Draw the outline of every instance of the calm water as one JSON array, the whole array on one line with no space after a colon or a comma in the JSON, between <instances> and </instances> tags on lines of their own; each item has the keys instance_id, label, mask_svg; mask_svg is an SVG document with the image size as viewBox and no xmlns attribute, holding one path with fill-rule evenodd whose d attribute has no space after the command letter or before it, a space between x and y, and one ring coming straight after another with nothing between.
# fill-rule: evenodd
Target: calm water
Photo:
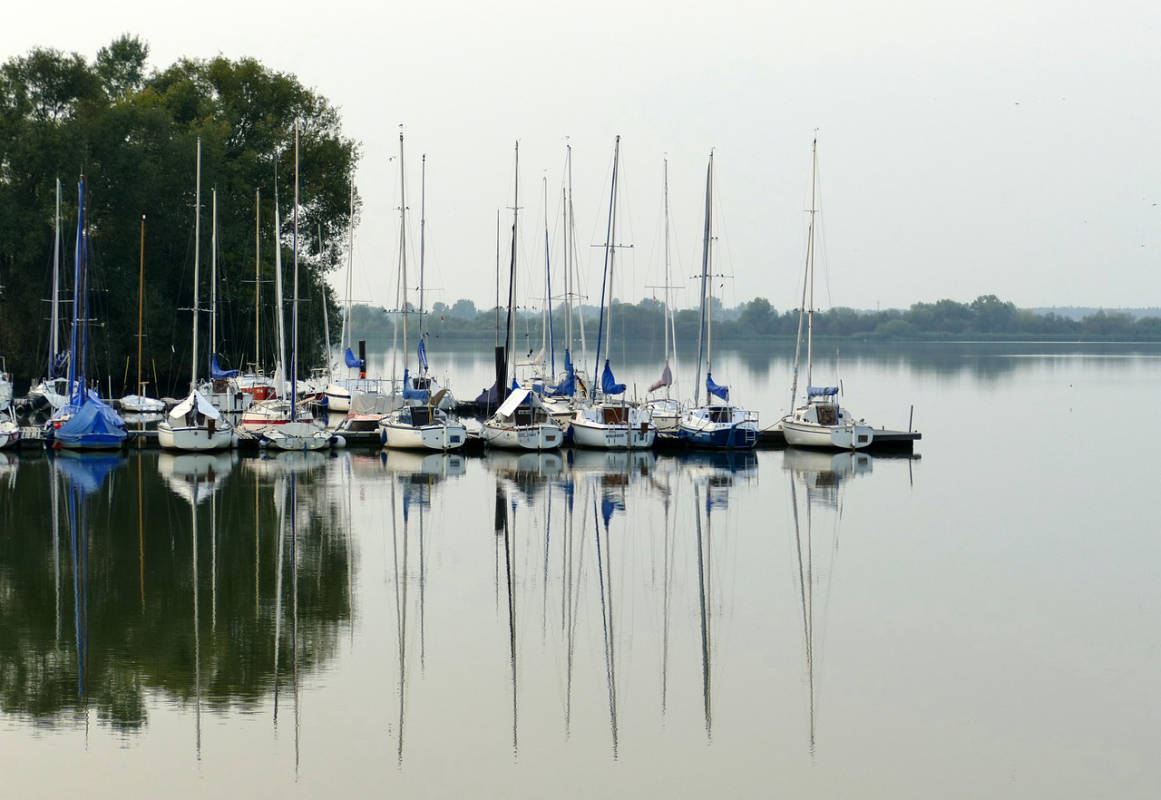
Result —
<instances>
[{"instance_id":1,"label":"calm water","mask_svg":"<svg viewBox=\"0 0 1161 800\"><path fill-rule=\"evenodd\" d=\"M1155 797L1161 782L1161 624L1161 521L1150 413L1161 397L1161 347L967 345L843 352L840 364L849 406L875 424L906 428L911 407L924 436L914 459L770 451L727 458L582 453L538 456L434 457L352 450L326 455L175 457L147 451L87 458L0 454L0 773L5 797L241 796L572 797ZM716 359L715 377L772 423L786 401L787 353L733 352ZM491 353L458 353L449 370L464 397L490 383ZM618 379L643 387L661 370L654 354L622 358ZM815 382L831 375L832 351Z\"/></svg>"}]
</instances>

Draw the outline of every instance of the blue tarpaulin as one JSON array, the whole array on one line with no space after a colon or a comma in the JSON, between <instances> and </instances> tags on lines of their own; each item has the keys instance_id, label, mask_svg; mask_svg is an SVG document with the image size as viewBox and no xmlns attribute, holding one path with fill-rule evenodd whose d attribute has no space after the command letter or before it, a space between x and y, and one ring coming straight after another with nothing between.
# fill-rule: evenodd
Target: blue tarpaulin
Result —
<instances>
[{"instance_id":1,"label":"blue tarpaulin","mask_svg":"<svg viewBox=\"0 0 1161 800\"><path fill-rule=\"evenodd\" d=\"M347 367L352 368L361 368L364 366L364 362L353 354L352 350L348 347L345 352L345 362Z\"/></svg>"},{"instance_id":2,"label":"blue tarpaulin","mask_svg":"<svg viewBox=\"0 0 1161 800\"><path fill-rule=\"evenodd\" d=\"M218 361L218 356L215 352L211 358L211 363L210 368L211 378L215 380L221 380L235 377L239 374L237 369L231 370L222 370Z\"/></svg>"},{"instance_id":3,"label":"blue tarpaulin","mask_svg":"<svg viewBox=\"0 0 1161 800\"><path fill-rule=\"evenodd\" d=\"M424 389L416 389L412 388L409 370L405 369L404 373L403 388L403 398L409 400L414 400L427 401L429 397L429 392Z\"/></svg>"},{"instance_id":4,"label":"blue tarpaulin","mask_svg":"<svg viewBox=\"0 0 1161 800\"><path fill-rule=\"evenodd\" d=\"M706 386L707 394L716 396L727 402L729 399L729 390L728 386L716 384L709 373L707 371L706 380Z\"/></svg>"},{"instance_id":5,"label":"blue tarpaulin","mask_svg":"<svg viewBox=\"0 0 1161 800\"><path fill-rule=\"evenodd\" d=\"M575 372L568 349L565 349L565 355L564 366L567 376L561 383L554 387L549 387L547 391L547 396L574 396L576 389L576 383Z\"/></svg>"},{"instance_id":6,"label":"blue tarpaulin","mask_svg":"<svg viewBox=\"0 0 1161 800\"><path fill-rule=\"evenodd\" d=\"M610 395L615 395L624 393L626 389L625 384L616 383L608 359L606 359L601 378L601 390L603 394Z\"/></svg>"},{"instance_id":7,"label":"blue tarpaulin","mask_svg":"<svg viewBox=\"0 0 1161 800\"><path fill-rule=\"evenodd\" d=\"M819 396L834 396L838 394L839 388L834 386L820 387L808 386L807 390L808 396L814 397Z\"/></svg>"}]
</instances>

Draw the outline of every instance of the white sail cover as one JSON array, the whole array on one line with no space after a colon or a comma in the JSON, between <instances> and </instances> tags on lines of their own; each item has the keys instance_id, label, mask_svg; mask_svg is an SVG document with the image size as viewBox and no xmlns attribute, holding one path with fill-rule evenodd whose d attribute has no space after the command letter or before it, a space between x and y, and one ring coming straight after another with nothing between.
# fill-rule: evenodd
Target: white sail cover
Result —
<instances>
[{"instance_id":1,"label":"white sail cover","mask_svg":"<svg viewBox=\"0 0 1161 800\"><path fill-rule=\"evenodd\" d=\"M528 389L521 388L513 390L497 410L496 414L501 417L510 417L530 393Z\"/></svg>"},{"instance_id":2,"label":"white sail cover","mask_svg":"<svg viewBox=\"0 0 1161 800\"><path fill-rule=\"evenodd\" d=\"M193 391L190 395L170 412L169 418L181 421L196 405L198 412L210 419L216 420L220 419L220 412L207 398L197 391Z\"/></svg>"}]
</instances>

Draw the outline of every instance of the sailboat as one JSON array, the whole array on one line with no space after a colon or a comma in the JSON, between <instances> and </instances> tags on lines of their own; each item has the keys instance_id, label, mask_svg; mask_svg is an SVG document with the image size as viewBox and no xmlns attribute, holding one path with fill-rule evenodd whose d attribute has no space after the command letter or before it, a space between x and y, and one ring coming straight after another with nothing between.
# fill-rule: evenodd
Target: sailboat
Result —
<instances>
[{"instance_id":1,"label":"sailboat","mask_svg":"<svg viewBox=\"0 0 1161 800\"><path fill-rule=\"evenodd\" d=\"M672 287L670 273L670 245L668 163L666 158L663 171L665 232L664 245L664 283L662 287L664 300L663 311L663 326L665 346L665 363L660 378L648 388L649 399L645 403L659 432L671 435L676 434L681 413L681 402L670 396L670 388L675 383L670 363L677 363L675 322L671 292ZM655 391L665 388L665 396L652 396Z\"/></svg>"},{"instance_id":2,"label":"sailboat","mask_svg":"<svg viewBox=\"0 0 1161 800\"><path fill-rule=\"evenodd\" d=\"M123 396L120 400L120 410L142 414L157 413L164 410L165 404L161 400L147 396L145 390L146 382L142 381L141 370L143 335L144 283L144 247L145 225L146 218L144 213L141 218L140 237L139 284L138 311L137 350L137 370L136 393Z\"/></svg>"},{"instance_id":3,"label":"sailboat","mask_svg":"<svg viewBox=\"0 0 1161 800\"><path fill-rule=\"evenodd\" d=\"M46 405L54 411L58 411L67 403L71 391L63 371L69 355L67 350L62 353L59 339L60 325L60 264L61 242L60 224L61 216L61 186L59 178L55 182L54 247L53 258L52 295L50 302L50 317L49 348L45 378L30 388L28 398L35 409Z\"/></svg>"},{"instance_id":4,"label":"sailboat","mask_svg":"<svg viewBox=\"0 0 1161 800\"><path fill-rule=\"evenodd\" d=\"M719 449L747 449L756 446L758 435L758 414L729 404L729 387L715 383L712 378L712 284L710 280L713 236L712 219L713 155L711 150L707 169L705 214L701 284L699 334L699 351L694 390L693 406L683 411L678 426L678 436L690 446ZM700 404L700 383L703 343L706 351L706 372L705 376L706 404ZM715 397L722 402L715 402Z\"/></svg>"},{"instance_id":5,"label":"sailboat","mask_svg":"<svg viewBox=\"0 0 1161 800\"><path fill-rule=\"evenodd\" d=\"M610 365L609 348L612 326L612 279L615 255L617 180L618 174L620 135L615 140L604 268L596 354L599 364L602 341L604 345L604 365L598 377L594 369L593 400L577 409L569 424L570 436L576 446L606 449L636 449L653 447L657 432L648 409L628 404L623 397L627 386L616 382Z\"/></svg>"},{"instance_id":6,"label":"sailboat","mask_svg":"<svg viewBox=\"0 0 1161 800\"><path fill-rule=\"evenodd\" d=\"M331 436L322 425L317 424L309 413L299 408L297 402L298 328L298 241L300 200L299 195L299 128L296 120L295 129L294 236L293 243L294 283L293 290L289 401L286 406L290 417L266 428L261 432L266 441L280 449L297 451L318 450L331 445Z\"/></svg>"},{"instance_id":7,"label":"sailboat","mask_svg":"<svg viewBox=\"0 0 1161 800\"><path fill-rule=\"evenodd\" d=\"M467 428L457 419L438 406L446 392L433 392L434 384L428 373L428 364L421 322L418 346L418 375L413 379L405 366L402 394L404 405L379 421L380 438L385 447L393 448L439 450L452 450L463 446L467 439ZM406 215L403 146L403 134L400 133L401 228L400 255L400 285L402 293L403 353L407 352L406 253L405 241Z\"/></svg>"},{"instance_id":8,"label":"sailboat","mask_svg":"<svg viewBox=\"0 0 1161 800\"><path fill-rule=\"evenodd\" d=\"M794 410L782 418L780 425L787 442L790 446L844 449L857 449L869 446L874 436L872 427L855 418L837 402L839 386L816 386L812 384L815 231L817 179L817 138L812 143L811 202L808 240L791 390L791 406ZM806 391L803 405L793 407L796 402L804 318L806 322Z\"/></svg>"},{"instance_id":9,"label":"sailboat","mask_svg":"<svg viewBox=\"0 0 1161 800\"><path fill-rule=\"evenodd\" d=\"M159 444L161 448L188 451L212 451L230 447L233 440L233 430L209 398L198 389L199 274L200 252L201 145L200 137L197 144L195 206L195 245L194 250L192 347L190 393L183 401L173 408L157 428Z\"/></svg>"},{"instance_id":10,"label":"sailboat","mask_svg":"<svg viewBox=\"0 0 1161 800\"><path fill-rule=\"evenodd\" d=\"M519 387L513 382L511 391L499 406L494 414L484 422L481 435L486 445L503 448L526 450L550 450L559 448L565 437L560 426L554 422L538 395L526 388ZM518 209L518 142L515 151L516 174L513 212L508 313L505 344L501 357L505 366L510 363L514 318ZM498 373L497 399L503 398L508 377L506 369L497 371L502 372L504 383L499 382Z\"/></svg>"},{"instance_id":11,"label":"sailboat","mask_svg":"<svg viewBox=\"0 0 1161 800\"><path fill-rule=\"evenodd\" d=\"M74 285L73 320L70 341L68 383L70 393L68 402L52 416L46 428L46 437L55 449L119 449L127 437L124 420L87 387L88 309L87 298L89 242L85 215L84 196L85 186L83 175L78 182L78 221L74 273Z\"/></svg>"}]
</instances>

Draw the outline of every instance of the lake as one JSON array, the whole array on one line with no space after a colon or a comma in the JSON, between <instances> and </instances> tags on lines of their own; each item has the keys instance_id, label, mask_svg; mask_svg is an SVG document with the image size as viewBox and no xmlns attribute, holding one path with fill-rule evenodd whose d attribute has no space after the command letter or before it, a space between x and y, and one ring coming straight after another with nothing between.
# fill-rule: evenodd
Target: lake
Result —
<instances>
[{"instance_id":1,"label":"lake","mask_svg":"<svg viewBox=\"0 0 1161 800\"><path fill-rule=\"evenodd\" d=\"M352 797L900 797L1153 798L1161 784L1161 580L1161 520L1150 415L1161 396L1161 345L997 344L820 347L814 383L842 380L847 406L877 426L923 430L913 458L768 450L730 456L583 452L431 456L348 448L328 454L177 456L146 450L99 456L0 453L0 765L5 797L227 796ZM733 348L715 357L714 379L773 424L787 403L791 348ZM465 350L447 356L432 342L432 365L465 398L491 383L491 352ZM653 344L614 356L617 377L641 396L663 366ZM683 353L676 373L689 374L692 360Z\"/></svg>"}]
</instances>

